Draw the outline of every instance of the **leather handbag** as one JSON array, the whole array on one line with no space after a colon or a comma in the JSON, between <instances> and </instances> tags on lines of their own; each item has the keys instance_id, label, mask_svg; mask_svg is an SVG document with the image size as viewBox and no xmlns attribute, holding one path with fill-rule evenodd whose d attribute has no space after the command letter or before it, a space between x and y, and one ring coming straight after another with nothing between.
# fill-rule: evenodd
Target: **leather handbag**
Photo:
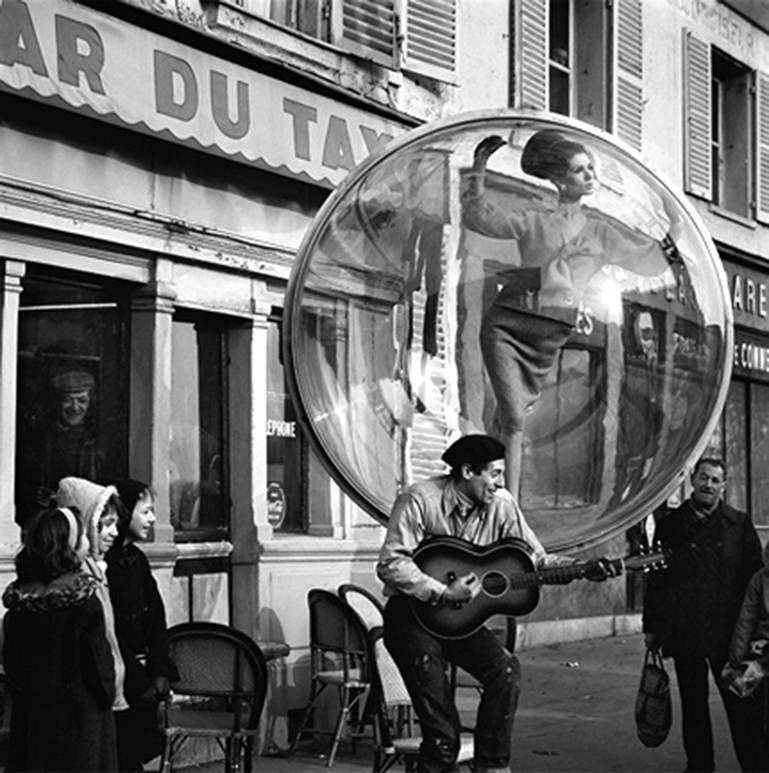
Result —
<instances>
[{"instance_id":1,"label":"leather handbag","mask_svg":"<svg viewBox=\"0 0 769 773\"><path fill-rule=\"evenodd\" d=\"M635 719L638 738L647 747L656 747L663 743L669 733L672 720L672 709L669 676L665 670L660 650L647 648L642 669L641 677L635 704Z\"/></svg>"}]
</instances>

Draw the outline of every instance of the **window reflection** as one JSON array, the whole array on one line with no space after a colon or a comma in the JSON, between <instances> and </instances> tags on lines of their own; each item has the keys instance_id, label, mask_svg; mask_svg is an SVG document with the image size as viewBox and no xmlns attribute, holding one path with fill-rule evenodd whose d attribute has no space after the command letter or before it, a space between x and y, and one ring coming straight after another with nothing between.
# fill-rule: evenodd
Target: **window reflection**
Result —
<instances>
[{"instance_id":1,"label":"window reflection","mask_svg":"<svg viewBox=\"0 0 769 773\"><path fill-rule=\"evenodd\" d=\"M16 498L17 520L22 526L38 508L46 505L62 476L75 475L96 481L124 477L126 473L127 441L126 357L125 336L127 313L119 285L99 284L65 275L38 275L33 269L23 281L19 321Z\"/></svg>"},{"instance_id":2,"label":"window reflection","mask_svg":"<svg viewBox=\"0 0 769 773\"><path fill-rule=\"evenodd\" d=\"M226 340L224 328L214 319L202 315L195 318L175 317L172 330L172 360L170 472L170 497L171 519L177 538L186 539L220 538L225 535L228 521L228 499L226 495L225 432L226 398L224 365Z\"/></svg>"},{"instance_id":3,"label":"window reflection","mask_svg":"<svg viewBox=\"0 0 769 773\"><path fill-rule=\"evenodd\" d=\"M267 376L267 421L266 432L267 454L267 496L268 520L276 531L304 532L308 529L303 506L304 496L303 471L307 467L304 463L303 443L292 403L288 395L283 364L280 355L281 324L276 318L270 325L268 331Z\"/></svg>"}]
</instances>

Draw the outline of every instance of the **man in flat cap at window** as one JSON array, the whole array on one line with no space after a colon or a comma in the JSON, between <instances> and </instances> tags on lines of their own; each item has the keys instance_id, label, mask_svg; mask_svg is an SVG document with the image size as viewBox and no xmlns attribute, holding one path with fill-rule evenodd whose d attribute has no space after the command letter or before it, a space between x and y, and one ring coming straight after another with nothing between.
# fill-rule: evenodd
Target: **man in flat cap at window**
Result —
<instances>
[{"instance_id":1,"label":"man in flat cap at window","mask_svg":"<svg viewBox=\"0 0 769 773\"><path fill-rule=\"evenodd\" d=\"M75 476L94 481L100 480L102 465L91 410L95 385L94 376L87 370L77 367L61 368L53 374L50 384L53 397L53 409L42 426L34 428L28 438L19 438L20 456L17 490L20 494L17 506L17 521L23 526L36 510L48 506L62 477Z\"/></svg>"},{"instance_id":2,"label":"man in flat cap at window","mask_svg":"<svg viewBox=\"0 0 769 773\"><path fill-rule=\"evenodd\" d=\"M421 603L429 605L465 605L477 597L481 590L480 579L470 571L447 584L422 571L412 555L426 537L453 536L483 547L511 537L527 542L535 569L574 564L574 559L547 553L525 519L512 495L504 487L504 445L487 435L467 435L456 441L441 456L451 469L450 473L414 484L401 493L394 504L376 570L389 598L385 610L384 641L403 676L419 720L422 737L417 770L421 773L444 773L455 770L460 741L460 722L446 670L446 661L468 671L482 686L474 737L476 770L480 773L508 773L512 727L519 693L520 667L517 659L485 625L463 638L447 638L434 634L419 622L413 610ZM599 582L616 573L607 559L596 559L588 563L583 576Z\"/></svg>"}]
</instances>

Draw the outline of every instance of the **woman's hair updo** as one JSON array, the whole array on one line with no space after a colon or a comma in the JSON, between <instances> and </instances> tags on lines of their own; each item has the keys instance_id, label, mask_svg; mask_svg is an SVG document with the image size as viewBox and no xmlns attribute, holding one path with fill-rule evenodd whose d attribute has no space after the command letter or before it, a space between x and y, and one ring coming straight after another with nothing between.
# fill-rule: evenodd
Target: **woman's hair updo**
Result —
<instances>
[{"instance_id":1,"label":"woman's hair updo","mask_svg":"<svg viewBox=\"0 0 769 773\"><path fill-rule=\"evenodd\" d=\"M583 144L569 138L558 130L550 129L544 129L530 136L523 150L521 158L521 168L525 173L542 179L553 180L562 179L569 170L571 159L578 153L583 153L591 155Z\"/></svg>"}]
</instances>

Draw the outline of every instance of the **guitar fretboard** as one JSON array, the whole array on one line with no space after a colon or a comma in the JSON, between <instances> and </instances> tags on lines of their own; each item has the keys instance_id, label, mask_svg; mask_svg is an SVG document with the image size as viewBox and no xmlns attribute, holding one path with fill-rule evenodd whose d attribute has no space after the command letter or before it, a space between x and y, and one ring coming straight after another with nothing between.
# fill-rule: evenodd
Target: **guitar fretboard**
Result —
<instances>
[{"instance_id":1,"label":"guitar fretboard","mask_svg":"<svg viewBox=\"0 0 769 773\"><path fill-rule=\"evenodd\" d=\"M516 573L508 578L511 588L524 588L547 584L566 584L572 580L584 577L588 563L581 562L576 564L550 567L533 572ZM613 560L609 563L616 564Z\"/></svg>"}]
</instances>

